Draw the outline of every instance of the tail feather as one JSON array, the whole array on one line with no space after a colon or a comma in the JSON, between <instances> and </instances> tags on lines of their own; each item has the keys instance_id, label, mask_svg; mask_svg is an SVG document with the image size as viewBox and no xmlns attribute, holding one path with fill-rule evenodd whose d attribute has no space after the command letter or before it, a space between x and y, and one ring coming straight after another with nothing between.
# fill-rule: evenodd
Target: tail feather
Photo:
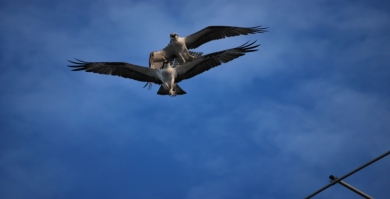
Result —
<instances>
[{"instance_id":1,"label":"tail feather","mask_svg":"<svg viewBox=\"0 0 390 199\"><path fill-rule=\"evenodd\" d=\"M161 85L157 93L157 94L162 95L169 95L169 90L164 88L162 85Z\"/></svg>"},{"instance_id":2,"label":"tail feather","mask_svg":"<svg viewBox=\"0 0 390 199\"><path fill-rule=\"evenodd\" d=\"M181 88L181 86L180 88L178 84L176 84L175 89L176 96L177 95L183 95L187 93Z\"/></svg>"},{"instance_id":3,"label":"tail feather","mask_svg":"<svg viewBox=\"0 0 390 199\"><path fill-rule=\"evenodd\" d=\"M157 94L162 95L170 95L169 90L170 89L166 89L161 85L157 93ZM182 95L186 94L186 93L177 83L174 90L176 95Z\"/></svg>"}]
</instances>

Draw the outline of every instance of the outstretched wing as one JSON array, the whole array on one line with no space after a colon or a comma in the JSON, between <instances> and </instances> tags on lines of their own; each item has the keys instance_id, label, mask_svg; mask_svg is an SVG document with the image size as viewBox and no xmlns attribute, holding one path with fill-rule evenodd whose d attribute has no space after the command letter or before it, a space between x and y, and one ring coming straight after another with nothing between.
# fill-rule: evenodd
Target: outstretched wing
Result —
<instances>
[{"instance_id":1,"label":"outstretched wing","mask_svg":"<svg viewBox=\"0 0 390 199\"><path fill-rule=\"evenodd\" d=\"M95 73L111 75L118 76L144 82L152 82L161 84L161 82L156 75L155 70L144 67L131 64L123 62L87 62L76 59L77 61L68 61L76 65L71 65L68 67L76 68L71 71L81 71L83 70L87 72L91 72Z\"/></svg>"},{"instance_id":2,"label":"outstretched wing","mask_svg":"<svg viewBox=\"0 0 390 199\"><path fill-rule=\"evenodd\" d=\"M176 70L177 73L176 82L177 83L183 80L191 78L210 69L233 60L241 56L245 55L245 53L257 51L259 49L255 49L260 45L254 45L256 41L251 43L247 42L239 47L234 48L205 55L193 61L184 64L177 67Z\"/></svg>"},{"instance_id":3,"label":"outstretched wing","mask_svg":"<svg viewBox=\"0 0 390 199\"><path fill-rule=\"evenodd\" d=\"M198 47L203 44L213 40L223 39L222 38L235 36L244 35L267 32L267 28L263 28L260 26L250 27L246 28L244 27L222 26L209 26L195 33L185 37L185 42L188 49L193 49Z\"/></svg>"}]
</instances>

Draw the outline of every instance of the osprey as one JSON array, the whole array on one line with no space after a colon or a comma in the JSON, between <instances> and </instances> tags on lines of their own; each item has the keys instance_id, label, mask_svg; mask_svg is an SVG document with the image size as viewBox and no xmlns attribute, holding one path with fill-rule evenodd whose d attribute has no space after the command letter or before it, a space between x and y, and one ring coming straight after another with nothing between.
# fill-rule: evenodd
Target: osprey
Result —
<instances>
[{"instance_id":1,"label":"osprey","mask_svg":"<svg viewBox=\"0 0 390 199\"><path fill-rule=\"evenodd\" d=\"M185 94L187 93L176 84L181 81L191 78L210 69L233 60L241 56L245 55L245 53L257 51L259 49L255 49L260 45L253 45L256 41L251 43L247 42L239 47L213 53L202 56L190 62L174 67L172 67L172 62L164 61L162 67L158 69L149 68L123 62L87 62L79 60L75 61L68 61L76 65L68 66L75 68L71 71L79 71L84 70L87 72L119 76L145 82L152 82L161 85L157 93L161 95L170 95L172 96Z\"/></svg>"},{"instance_id":2,"label":"osprey","mask_svg":"<svg viewBox=\"0 0 390 199\"><path fill-rule=\"evenodd\" d=\"M220 39L227 37L252 34L259 33L263 33L267 31L267 28L261 28L261 26L249 27L220 26L209 26L199 31L184 37L180 37L175 33L170 33L170 43L163 49L159 51L155 51L150 53L149 62L149 67L155 69L161 68L164 61L168 61L169 62L175 60L175 65L179 64L183 64L196 58L200 57L203 53L189 51L189 49L193 49L198 47L207 42ZM151 88L151 82L149 82L149 89ZM148 85L148 83L144 86L145 87Z\"/></svg>"}]
</instances>

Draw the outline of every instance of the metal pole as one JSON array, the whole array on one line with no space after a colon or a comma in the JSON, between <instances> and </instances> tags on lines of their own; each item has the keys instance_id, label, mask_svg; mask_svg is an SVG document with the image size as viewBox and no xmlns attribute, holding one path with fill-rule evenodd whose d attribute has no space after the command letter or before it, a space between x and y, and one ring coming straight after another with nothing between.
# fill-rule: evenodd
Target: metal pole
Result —
<instances>
[{"instance_id":1,"label":"metal pole","mask_svg":"<svg viewBox=\"0 0 390 199\"><path fill-rule=\"evenodd\" d=\"M345 182L341 180L338 183L349 189L354 192L367 199L374 199L363 192L350 185ZM336 176L331 175L331 176L328 177L332 180L331 182L338 179Z\"/></svg>"},{"instance_id":2,"label":"metal pole","mask_svg":"<svg viewBox=\"0 0 390 199\"><path fill-rule=\"evenodd\" d=\"M380 156L367 163L356 169L347 174L340 178L334 181L322 188L308 196L304 199L308 199L314 196L333 185L346 178L362 169L377 161L386 156L390 154L390 151L387 152Z\"/></svg>"}]
</instances>

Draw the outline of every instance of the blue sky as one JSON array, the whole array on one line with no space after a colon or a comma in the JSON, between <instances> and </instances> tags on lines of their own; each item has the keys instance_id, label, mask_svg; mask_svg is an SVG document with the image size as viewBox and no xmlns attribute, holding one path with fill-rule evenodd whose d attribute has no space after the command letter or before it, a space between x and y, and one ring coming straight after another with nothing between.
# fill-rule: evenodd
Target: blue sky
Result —
<instances>
[{"instance_id":1,"label":"blue sky","mask_svg":"<svg viewBox=\"0 0 390 199\"><path fill-rule=\"evenodd\" d=\"M23 198L110 198L251 199L303 198L327 184L329 175L341 176L389 150L390 130L390 34L390 5L381 1L188 1L140 1L119 0L20 1L0 1L0 68L1 107L0 124L0 198L18 199ZM156 85L149 91L143 87L145 83L123 78L80 72L71 72L66 61L76 58L88 61L122 61L147 66L149 53L167 46L171 31L186 36L210 25L253 26L262 25L270 28L268 33L231 38L210 42L197 49L205 54L238 46L249 40L259 40L260 49L179 84L188 94L176 97L158 96ZM388 194L390 156L344 180L375 198L387 198ZM361 198L340 185L335 185L314 198Z\"/></svg>"}]
</instances>

